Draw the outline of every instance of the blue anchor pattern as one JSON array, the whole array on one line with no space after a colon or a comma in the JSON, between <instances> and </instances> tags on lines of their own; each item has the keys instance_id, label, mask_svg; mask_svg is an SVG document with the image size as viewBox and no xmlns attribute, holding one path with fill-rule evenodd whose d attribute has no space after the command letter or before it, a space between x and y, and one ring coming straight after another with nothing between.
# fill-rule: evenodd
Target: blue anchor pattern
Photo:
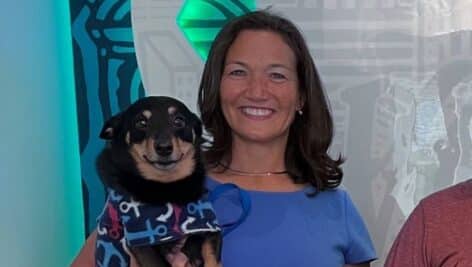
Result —
<instances>
[{"instance_id":1,"label":"blue anchor pattern","mask_svg":"<svg viewBox=\"0 0 472 267\"><path fill-rule=\"evenodd\" d=\"M130 259L127 247L131 247L157 245L167 242L179 240L187 235L208 232L216 232L221 231L212 204L205 198L183 205L177 205L173 203L168 203L161 206L157 206L137 201L127 195L121 194L116 191L109 189L108 198L106 202L105 207L98 219L96 250L95 254L97 267L119 266L120 267L129 266Z\"/></svg>"}]
</instances>

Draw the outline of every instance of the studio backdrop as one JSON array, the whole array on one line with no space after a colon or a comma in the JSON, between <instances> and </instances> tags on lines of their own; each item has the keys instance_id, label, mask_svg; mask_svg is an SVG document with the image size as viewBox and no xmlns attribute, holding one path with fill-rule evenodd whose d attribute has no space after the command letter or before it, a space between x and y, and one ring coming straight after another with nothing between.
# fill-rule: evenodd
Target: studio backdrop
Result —
<instances>
[{"instance_id":1,"label":"studio backdrop","mask_svg":"<svg viewBox=\"0 0 472 267\"><path fill-rule=\"evenodd\" d=\"M335 139L330 151L334 155L341 153L346 156L344 185L351 194L366 222L375 244L380 259L374 266L381 266L396 234L415 205L425 196L440 189L472 177L472 18L472 2L467 0L281 0L266 1L162 0L115 0L91 1L70 1L72 22L77 101L78 105L82 179L87 232L94 230L96 218L101 211L105 194L95 171L95 157L104 144L98 137L103 121L144 95L167 95L179 98L196 111L197 90L204 61L210 45L219 29L230 19L251 10L268 7L294 21L304 34L330 100L335 122Z\"/></svg>"}]
</instances>

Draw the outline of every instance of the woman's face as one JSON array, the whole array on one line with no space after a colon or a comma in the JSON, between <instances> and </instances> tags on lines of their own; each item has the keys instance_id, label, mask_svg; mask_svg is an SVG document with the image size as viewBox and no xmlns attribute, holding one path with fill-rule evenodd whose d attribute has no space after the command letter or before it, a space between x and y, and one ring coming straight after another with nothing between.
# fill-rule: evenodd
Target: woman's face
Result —
<instances>
[{"instance_id":1,"label":"woman's face","mask_svg":"<svg viewBox=\"0 0 472 267\"><path fill-rule=\"evenodd\" d=\"M301 106L299 94L295 55L279 34L269 31L245 30L240 32L228 50L220 86L220 98L223 114L233 132L233 139L237 140L263 143L264 142L280 142L285 145L290 125L294 119L296 112Z\"/></svg>"}]
</instances>

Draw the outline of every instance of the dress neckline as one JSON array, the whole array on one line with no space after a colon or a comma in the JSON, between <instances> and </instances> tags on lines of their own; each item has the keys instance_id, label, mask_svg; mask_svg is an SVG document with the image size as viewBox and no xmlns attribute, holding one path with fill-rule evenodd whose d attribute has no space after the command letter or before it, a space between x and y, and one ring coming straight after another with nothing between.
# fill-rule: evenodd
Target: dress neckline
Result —
<instances>
[{"instance_id":1,"label":"dress neckline","mask_svg":"<svg viewBox=\"0 0 472 267\"><path fill-rule=\"evenodd\" d=\"M299 189L292 191L266 191L250 189L242 188L238 186L241 189L253 195L265 195L269 196L296 195L309 193L313 192L313 189L309 186L305 186ZM225 183L223 183L208 175L207 176L207 182L215 186L221 185Z\"/></svg>"}]
</instances>

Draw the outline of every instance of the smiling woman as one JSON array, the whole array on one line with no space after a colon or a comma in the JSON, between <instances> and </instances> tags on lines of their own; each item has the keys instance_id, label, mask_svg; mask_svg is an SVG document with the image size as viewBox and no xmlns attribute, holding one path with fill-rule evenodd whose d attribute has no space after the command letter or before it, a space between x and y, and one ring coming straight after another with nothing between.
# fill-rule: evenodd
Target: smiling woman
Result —
<instances>
[{"instance_id":1,"label":"smiling woman","mask_svg":"<svg viewBox=\"0 0 472 267\"><path fill-rule=\"evenodd\" d=\"M223 242L223 266L339 266L346 265L367 266L375 257L374 249L362 220L346 192L337 188L342 179L341 158L333 159L326 153L333 137L333 124L327 101L315 66L302 35L292 23L284 18L266 11L256 11L234 19L221 30L214 41L204 68L200 85L198 103L204 125L213 138L211 145L204 153L210 175L208 187L216 190L222 184L231 183L248 192L252 207L248 216ZM239 214L241 207L235 203L235 195L215 201L216 213L222 221L229 220Z\"/></svg>"}]
</instances>

